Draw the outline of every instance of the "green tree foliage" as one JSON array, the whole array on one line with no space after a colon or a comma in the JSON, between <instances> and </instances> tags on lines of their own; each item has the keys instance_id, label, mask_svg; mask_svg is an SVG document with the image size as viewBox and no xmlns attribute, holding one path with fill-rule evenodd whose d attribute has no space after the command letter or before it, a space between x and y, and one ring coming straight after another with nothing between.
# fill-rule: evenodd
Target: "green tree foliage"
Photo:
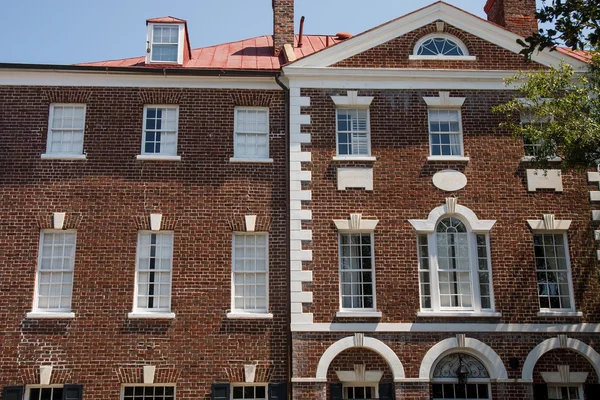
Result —
<instances>
[{"instance_id":1,"label":"green tree foliage","mask_svg":"<svg viewBox=\"0 0 600 400\"><path fill-rule=\"evenodd\" d=\"M494 112L504 114L507 119L501 126L507 128L517 139L537 146L529 146L534 164L541 168L546 168L551 160L560 156L563 168L584 168L596 165L600 158L600 74L597 61L588 73L575 72L571 66L564 64L557 69L539 70L532 72L520 73L508 80L507 85L518 87L520 92L516 99L493 108Z\"/></svg>"},{"instance_id":2,"label":"green tree foliage","mask_svg":"<svg viewBox=\"0 0 600 400\"><path fill-rule=\"evenodd\" d=\"M543 23L552 23L554 28L540 30L523 41L519 41L524 47L521 53L529 58L536 50L542 50L546 48L553 48L558 44L563 44L575 50L587 50L600 47L600 0L543 0L543 5L536 14L536 18Z\"/></svg>"}]
</instances>

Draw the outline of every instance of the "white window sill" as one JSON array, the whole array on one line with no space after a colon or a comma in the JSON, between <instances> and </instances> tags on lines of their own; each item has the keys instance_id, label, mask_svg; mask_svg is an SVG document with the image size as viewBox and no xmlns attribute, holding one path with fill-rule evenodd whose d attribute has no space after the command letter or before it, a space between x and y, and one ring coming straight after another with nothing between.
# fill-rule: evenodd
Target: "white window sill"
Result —
<instances>
[{"instance_id":1,"label":"white window sill","mask_svg":"<svg viewBox=\"0 0 600 400\"><path fill-rule=\"evenodd\" d=\"M137 160L158 161L181 161L181 156L155 155L138 155L136 156Z\"/></svg>"},{"instance_id":2,"label":"white window sill","mask_svg":"<svg viewBox=\"0 0 600 400\"><path fill-rule=\"evenodd\" d=\"M524 156L521 158L521 162L531 162L535 160L535 157L533 156ZM558 162L562 161L562 158L560 157L552 157L547 159L548 162Z\"/></svg>"},{"instance_id":3,"label":"white window sill","mask_svg":"<svg viewBox=\"0 0 600 400\"><path fill-rule=\"evenodd\" d=\"M340 311L336 313L336 317L347 318L380 318L382 317L382 313L377 311Z\"/></svg>"},{"instance_id":4,"label":"white window sill","mask_svg":"<svg viewBox=\"0 0 600 400\"><path fill-rule=\"evenodd\" d=\"M376 157L370 156L334 156L332 161L355 161L372 162L376 161Z\"/></svg>"},{"instance_id":5,"label":"white window sill","mask_svg":"<svg viewBox=\"0 0 600 400\"><path fill-rule=\"evenodd\" d=\"M428 156L427 161L438 161L457 162L466 162L470 161L470 157L456 156Z\"/></svg>"},{"instance_id":6,"label":"white window sill","mask_svg":"<svg viewBox=\"0 0 600 400\"><path fill-rule=\"evenodd\" d=\"M41 155L41 159L56 160L86 160L86 154L51 154L45 153Z\"/></svg>"},{"instance_id":7,"label":"white window sill","mask_svg":"<svg viewBox=\"0 0 600 400\"><path fill-rule=\"evenodd\" d=\"M463 311L455 311L441 312L425 311L420 312L416 312L418 317L466 317L473 318L486 317L495 318L503 316L498 312L485 312Z\"/></svg>"},{"instance_id":8,"label":"white window sill","mask_svg":"<svg viewBox=\"0 0 600 400\"><path fill-rule=\"evenodd\" d=\"M128 313L128 318L131 319L175 319L176 316L175 313L169 312L130 312L132 313Z\"/></svg>"},{"instance_id":9,"label":"white window sill","mask_svg":"<svg viewBox=\"0 0 600 400\"><path fill-rule=\"evenodd\" d=\"M273 314L269 313L255 313L233 312L229 312L231 313L227 313L227 318L230 319L273 319Z\"/></svg>"},{"instance_id":10,"label":"white window sill","mask_svg":"<svg viewBox=\"0 0 600 400\"><path fill-rule=\"evenodd\" d=\"M429 56L409 55L409 60L431 60L462 61L475 61L477 60L476 56Z\"/></svg>"},{"instance_id":11,"label":"white window sill","mask_svg":"<svg viewBox=\"0 0 600 400\"><path fill-rule=\"evenodd\" d=\"M272 158L239 158L233 157L228 160L232 163L272 163L274 162Z\"/></svg>"},{"instance_id":12,"label":"white window sill","mask_svg":"<svg viewBox=\"0 0 600 400\"><path fill-rule=\"evenodd\" d=\"M30 312L26 314L26 318L31 319L71 319L75 318L75 312Z\"/></svg>"},{"instance_id":13,"label":"white window sill","mask_svg":"<svg viewBox=\"0 0 600 400\"><path fill-rule=\"evenodd\" d=\"M541 311L537 313L538 318L539 317L582 317L583 313L582 312L572 311Z\"/></svg>"}]
</instances>

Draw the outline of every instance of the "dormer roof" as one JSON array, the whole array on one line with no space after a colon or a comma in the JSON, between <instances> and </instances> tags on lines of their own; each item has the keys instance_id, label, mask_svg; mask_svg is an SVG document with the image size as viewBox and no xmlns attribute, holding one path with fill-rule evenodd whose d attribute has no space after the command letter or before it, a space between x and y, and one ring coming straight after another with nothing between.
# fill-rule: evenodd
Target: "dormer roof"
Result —
<instances>
[{"instance_id":1,"label":"dormer roof","mask_svg":"<svg viewBox=\"0 0 600 400\"><path fill-rule=\"evenodd\" d=\"M183 24L184 29L183 48L184 52L183 59L183 64L188 63L192 58L192 53L188 30L187 21L185 20L170 16L166 16L162 17L152 18L146 20L146 25L153 24L175 24L179 25Z\"/></svg>"}]
</instances>

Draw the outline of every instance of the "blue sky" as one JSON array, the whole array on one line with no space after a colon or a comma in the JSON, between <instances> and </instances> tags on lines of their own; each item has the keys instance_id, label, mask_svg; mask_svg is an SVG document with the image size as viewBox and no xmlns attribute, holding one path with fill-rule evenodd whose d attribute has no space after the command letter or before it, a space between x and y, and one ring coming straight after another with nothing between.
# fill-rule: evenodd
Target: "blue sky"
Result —
<instances>
[{"instance_id":1,"label":"blue sky","mask_svg":"<svg viewBox=\"0 0 600 400\"><path fill-rule=\"evenodd\" d=\"M0 41L0 62L64 64L139 56L145 53L145 19L169 15L187 20L192 47L197 48L272 33L272 17L271 0L51 0L1 0L4 32L19 32ZM434 0L296 0L296 31L301 15L306 16L305 29L306 34L334 34L341 31L347 31L356 34L431 3ZM485 17L483 10L486 0L448 0L447 2L480 16Z\"/></svg>"}]
</instances>

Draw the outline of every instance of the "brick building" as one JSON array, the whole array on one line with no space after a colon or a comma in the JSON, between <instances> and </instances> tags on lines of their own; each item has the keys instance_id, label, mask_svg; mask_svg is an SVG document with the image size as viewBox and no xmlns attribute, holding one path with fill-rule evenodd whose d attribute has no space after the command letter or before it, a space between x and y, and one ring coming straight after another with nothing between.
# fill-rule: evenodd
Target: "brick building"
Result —
<instances>
[{"instance_id":1,"label":"brick building","mask_svg":"<svg viewBox=\"0 0 600 400\"><path fill-rule=\"evenodd\" d=\"M73 66L0 65L1 194L0 373L3 400L80 399L165 400L178 399L534 399L597 399L600 370L598 277L592 213L599 173L532 170L527 157L536 145L524 144L497 127L502 120L490 108L519 95L502 81L517 70L556 67L563 61L582 69L586 64L570 52L541 52L525 64L515 39L536 29L535 0L489 0L485 6L489 22L440 1L356 36L294 35L294 1L274 0L274 35L192 50L185 21L170 17L147 20L147 56Z\"/></svg>"}]
</instances>

